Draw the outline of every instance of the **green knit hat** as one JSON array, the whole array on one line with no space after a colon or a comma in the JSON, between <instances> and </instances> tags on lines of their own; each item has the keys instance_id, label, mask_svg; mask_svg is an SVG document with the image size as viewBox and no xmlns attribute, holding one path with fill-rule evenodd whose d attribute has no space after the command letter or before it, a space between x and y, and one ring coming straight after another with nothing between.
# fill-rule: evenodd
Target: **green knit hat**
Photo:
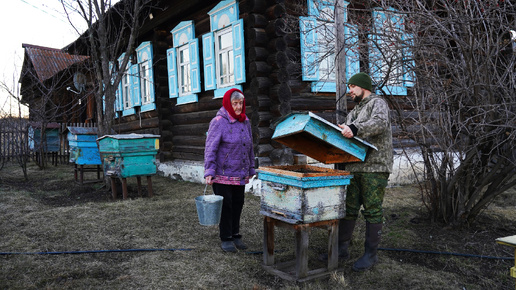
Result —
<instances>
[{"instance_id":1,"label":"green knit hat","mask_svg":"<svg viewBox=\"0 0 516 290\"><path fill-rule=\"evenodd\" d=\"M359 72L351 77L348 81L348 85L355 85L367 90L372 91L372 81L369 75L365 73L361 72Z\"/></svg>"}]
</instances>

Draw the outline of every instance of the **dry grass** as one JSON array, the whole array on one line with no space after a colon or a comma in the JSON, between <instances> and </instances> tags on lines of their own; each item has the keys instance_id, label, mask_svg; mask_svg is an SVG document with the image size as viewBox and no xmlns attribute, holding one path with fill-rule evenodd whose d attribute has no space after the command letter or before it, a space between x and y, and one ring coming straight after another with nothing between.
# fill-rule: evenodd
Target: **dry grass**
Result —
<instances>
[{"instance_id":1,"label":"dry grass","mask_svg":"<svg viewBox=\"0 0 516 290\"><path fill-rule=\"evenodd\" d=\"M194 197L203 193L204 185L174 181L159 176L153 177L154 198L136 196L135 178L129 179L130 199L113 201L100 184L78 186L74 183L72 167L60 166L41 171L34 167L29 168L29 182L23 181L21 171L11 164L0 171L0 230L2 234L0 238L0 289L277 289L514 289L514 280L508 274L514 261L380 250L380 262L370 272L354 273L351 269L351 263L362 254L364 222L360 219L352 247L352 260L339 263L343 270L327 277L303 283L289 282L268 274L262 268L262 217L259 213L259 198L248 194L242 220L242 232L250 250L233 254L225 254L219 249L218 228L201 226L198 222ZM516 234L516 197L513 191L504 195L484 212L478 223L467 229L448 230L427 221L415 187L389 188L385 203L385 230L381 247L464 253L489 256L512 256L513 249L495 244L495 238ZM294 252L293 233L285 229L276 229L277 261L293 259ZM327 233L315 228L310 235L311 248L310 255L311 266L321 266L314 257L325 250ZM23 252L51 252L115 250L116 249L172 249L176 250L43 255L13 255L4 253Z\"/></svg>"}]
</instances>

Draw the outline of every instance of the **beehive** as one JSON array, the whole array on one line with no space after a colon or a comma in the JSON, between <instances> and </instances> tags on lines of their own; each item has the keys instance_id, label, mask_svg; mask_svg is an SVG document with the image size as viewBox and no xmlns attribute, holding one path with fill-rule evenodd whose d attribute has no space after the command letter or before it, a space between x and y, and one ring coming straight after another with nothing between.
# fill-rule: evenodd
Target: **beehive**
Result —
<instances>
[{"instance_id":1,"label":"beehive","mask_svg":"<svg viewBox=\"0 0 516 290\"><path fill-rule=\"evenodd\" d=\"M143 134L121 134L117 135L107 135L97 139L99 149L103 163L105 176L124 178L136 176L148 176L155 175L157 171L156 156L159 149L159 135Z\"/></svg>"},{"instance_id":2,"label":"beehive","mask_svg":"<svg viewBox=\"0 0 516 290\"><path fill-rule=\"evenodd\" d=\"M345 216L345 210L346 190L353 176L346 171L317 166L301 165L293 165L289 166L280 166L260 167L257 171L258 177L261 181L261 214L275 218L292 224L301 223L310 223L327 220L340 219ZM312 113L293 113L278 121L274 132L273 139L301 153L327 164L336 163L361 162L365 160L367 152L370 148L377 149L372 145L360 139L349 139L341 135L340 128Z\"/></svg>"},{"instance_id":3,"label":"beehive","mask_svg":"<svg viewBox=\"0 0 516 290\"><path fill-rule=\"evenodd\" d=\"M67 136L70 150L70 157L69 161L78 165L98 165L102 164L98 147L96 141L98 137L96 127L72 127L68 127L69 132Z\"/></svg>"}]
</instances>

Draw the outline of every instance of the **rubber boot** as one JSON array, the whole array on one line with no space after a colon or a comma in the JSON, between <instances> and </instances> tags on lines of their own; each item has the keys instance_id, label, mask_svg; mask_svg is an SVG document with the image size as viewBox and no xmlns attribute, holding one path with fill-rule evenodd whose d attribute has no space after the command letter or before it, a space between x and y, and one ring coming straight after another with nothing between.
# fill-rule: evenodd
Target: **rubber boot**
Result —
<instances>
[{"instance_id":1,"label":"rubber boot","mask_svg":"<svg viewBox=\"0 0 516 290\"><path fill-rule=\"evenodd\" d=\"M347 260L349 257L349 247L352 236L353 231L356 223L356 220L349 220L341 219L339 222L339 227L338 250L338 255L339 259L343 260Z\"/></svg>"},{"instance_id":2,"label":"rubber boot","mask_svg":"<svg viewBox=\"0 0 516 290\"><path fill-rule=\"evenodd\" d=\"M353 232L356 222L355 220L348 220L340 219L339 224L338 248L338 256L339 260L347 260L349 257L349 247ZM324 261L328 261L328 254L324 253L319 255L319 260Z\"/></svg>"},{"instance_id":3,"label":"rubber boot","mask_svg":"<svg viewBox=\"0 0 516 290\"><path fill-rule=\"evenodd\" d=\"M377 251L381 236L382 223L376 224L372 224L366 221L366 233L365 238L366 238L364 246L365 246L365 251L364 255L355 262L353 266L353 270L358 272L363 271L369 269L375 265L378 260Z\"/></svg>"}]
</instances>

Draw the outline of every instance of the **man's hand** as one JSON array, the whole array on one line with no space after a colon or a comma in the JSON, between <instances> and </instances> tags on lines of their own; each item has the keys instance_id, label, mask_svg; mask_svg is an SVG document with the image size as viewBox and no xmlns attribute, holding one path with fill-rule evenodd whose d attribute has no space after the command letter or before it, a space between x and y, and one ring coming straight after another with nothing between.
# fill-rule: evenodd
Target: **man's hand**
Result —
<instances>
[{"instance_id":1,"label":"man's hand","mask_svg":"<svg viewBox=\"0 0 516 290\"><path fill-rule=\"evenodd\" d=\"M354 136L352 131L349 126L348 126L344 124L340 124L342 125L337 125L341 128L342 128L341 134L345 137L349 138L353 138Z\"/></svg>"}]
</instances>

